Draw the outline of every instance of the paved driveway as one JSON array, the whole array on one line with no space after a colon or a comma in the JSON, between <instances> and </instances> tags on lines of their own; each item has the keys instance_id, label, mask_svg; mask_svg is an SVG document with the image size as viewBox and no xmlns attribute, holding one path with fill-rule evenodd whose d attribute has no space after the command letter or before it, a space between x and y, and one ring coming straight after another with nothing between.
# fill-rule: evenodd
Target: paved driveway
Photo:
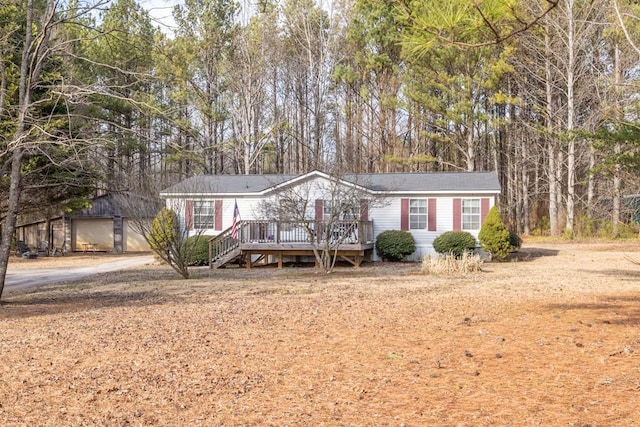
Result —
<instances>
[{"instance_id":1,"label":"paved driveway","mask_svg":"<svg viewBox=\"0 0 640 427\"><path fill-rule=\"evenodd\" d=\"M5 281L5 291L17 290L79 279L91 275L141 266L155 262L153 256L146 255L142 256L129 257L113 261L80 267L68 267L52 269L22 269L13 271L9 267Z\"/></svg>"}]
</instances>

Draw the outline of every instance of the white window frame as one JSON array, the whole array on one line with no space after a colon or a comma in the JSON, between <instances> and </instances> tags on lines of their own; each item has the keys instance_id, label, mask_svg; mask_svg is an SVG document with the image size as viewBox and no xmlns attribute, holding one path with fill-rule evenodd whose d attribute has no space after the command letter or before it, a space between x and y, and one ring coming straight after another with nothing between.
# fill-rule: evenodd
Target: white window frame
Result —
<instances>
[{"instance_id":1,"label":"white window frame","mask_svg":"<svg viewBox=\"0 0 640 427\"><path fill-rule=\"evenodd\" d=\"M193 230L206 230L215 228L215 200L193 200Z\"/></svg>"},{"instance_id":2,"label":"white window frame","mask_svg":"<svg viewBox=\"0 0 640 427\"><path fill-rule=\"evenodd\" d=\"M409 230L426 230L428 227L428 199L424 198L418 199L409 199Z\"/></svg>"},{"instance_id":3,"label":"white window frame","mask_svg":"<svg viewBox=\"0 0 640 427\"><path fill-rule=\"evenodd\" d=\"M480 230L481 224L481 198L467 198L461 200L461 227L463 231L475 231Z\"/></svg>"}]
</instances>

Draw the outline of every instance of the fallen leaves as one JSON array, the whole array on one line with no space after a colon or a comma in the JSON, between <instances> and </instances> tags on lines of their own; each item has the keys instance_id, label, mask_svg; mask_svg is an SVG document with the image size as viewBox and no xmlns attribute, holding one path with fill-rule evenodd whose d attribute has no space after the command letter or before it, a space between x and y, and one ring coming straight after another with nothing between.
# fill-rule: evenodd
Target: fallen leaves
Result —
<instances>
[{"instance_id":1,"label":"fallen leaves","mask_svg":"<svg viewBox=\"0 0 640 427\"><path fill-rule=\"evenodd\" d=\"M341 269L320 281L312 270L236 269L214 272L199 269L194 280L177 280L160 265L76 284L59 285L11 295L0 311L0 396L0 424L5 425L552 425L634 425L639 391L637 309L640 293L630 280L624 258L614 250L579 252L561 245L552 257L535 255L553 252L532 251L528 261L490 265L490 271L469 279L419 276L411 264L365 266L359 269Z\"/></svg>"}]
</instances>

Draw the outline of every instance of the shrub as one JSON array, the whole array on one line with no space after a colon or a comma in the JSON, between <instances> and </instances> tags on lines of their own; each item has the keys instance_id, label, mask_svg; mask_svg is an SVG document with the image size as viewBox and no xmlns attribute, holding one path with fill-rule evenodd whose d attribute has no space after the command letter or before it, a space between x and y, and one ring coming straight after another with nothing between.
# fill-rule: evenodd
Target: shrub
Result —
<instances>
[{"instance_id":1,"label":"shrub","mask_svg":"<svg viewBox=\"0 0 640 427\"><path fill-rule=\"evenodd\" d=\"M421 272L425 274L462 274L482 271L481 270L481 266L483 262L479 255L475 255L468 251L464 251L459 257L452 254L442 256L428 256L423 259Z\"/></svg>"},{"instance_id":2,"label":"shrub","mask_svg":"<svg viewBox=\"0 0 640 427\"><path fill-rule=\"evenodd\" d=\"M467 232L461 231L449 231L440 235L434 240L433 245L435 251L441 254L452 254L456 257L460 257L464 253L471 251L475 248L476 242L474 236Z\"/></svg>"},{"instance_id":3,"label":"shrub","mask_svg":"<svg viewBox=\"0 0 640 427\"><path fill-rule=\"evenodd\" d=\"M401 261L416 250L416 244L412 234L406 231L394 230L388 230L381 233L377 237L375 246L378 255L385 259L392 261Z\"/></svg>"},{"instance_id":4,"label":"shrub","mask_svg":"<svg viewBox=\"0 0 640 427\"><path fill-rule=\"evenodd\" d=\"M514 251L520 248L523 242L521 237L515 232L511 231L509 231L509 241L511 246Z\"/></svg>"},{"instance_id":5,"label":"shrub","mask_svg":"<svg viewBox=\"0 0 640 427\"><path fill-rule=\"evenodd\" d=\"M184 243L185 247L185 253L188 257L187 265L192 266L197 266L208 265L209 259L209 236L198 235L200 236L193 236L186 239Z\"/></svg>"},{"instance_id":6,"label":"shrub","mask_svg":"<svg viewBox=\"0 0 640 427\"><path fill-rule=\"evenodd\" d=\"M171 209L164 207L156 216L152 222L150 231L148 237L148 242L152 251L165 253L164 252L168 251L171 244L179 235L179 225L176 213Z\"/></svg>"},{"instance_id":7,"label":"shrub","mask_svg":"<svg viewBox=\"0 0 640 427\"><path fill-rule=\"evenodd\" d=\"M478 236L481 246L486 250L491 252L492 256L500 260L506 259L513 249L510 239L510 233L506 228L502 220L499 211L495 205L489 212L481 228Z\"/></svg>"}]
</instances>

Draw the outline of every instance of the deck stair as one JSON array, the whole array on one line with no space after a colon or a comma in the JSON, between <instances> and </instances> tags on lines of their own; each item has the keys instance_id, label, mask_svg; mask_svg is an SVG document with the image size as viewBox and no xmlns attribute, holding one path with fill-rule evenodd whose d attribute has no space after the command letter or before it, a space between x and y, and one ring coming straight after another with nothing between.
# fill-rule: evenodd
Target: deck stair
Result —
<instances>
[{"instance_id":1,"label":"deck stair","mask_svg":"<svg viewBox=\"0 0 640 427\"><path fill-rule=\"evenodd\" d=\"M244 258L243 253L240 247L240 240L232 238L232 229L231 227L216 236L212 237L209 241L209 267L213 269L221 268L235 261L240 261Z\"/></svg>"}]
</instances>

